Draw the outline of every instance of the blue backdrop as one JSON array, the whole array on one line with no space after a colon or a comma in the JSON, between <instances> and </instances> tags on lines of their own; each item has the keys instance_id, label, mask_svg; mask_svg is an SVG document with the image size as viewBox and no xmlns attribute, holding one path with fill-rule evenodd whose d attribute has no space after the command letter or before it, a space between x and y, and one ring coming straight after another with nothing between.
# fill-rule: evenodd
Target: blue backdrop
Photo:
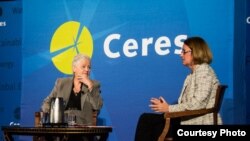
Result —
<instances>
[{"instance_id":1,"label":"blue backdrop","mask_svg":"<svg viewBox=\"0 0 250 141\"><path fill-rule=\"evenodd\" d=\"M246 58L244 58L246 61L246 68L245 72L249 75L245 75L246 77L246 96L247 101L246 103L250 102L250 96L248 95L247 94L249 94L250 92L250 87L248 87L250 84L250 76L248 72L250 72L250 47L249 49L250 45L250 39L249 41L250 35L250 8L247 8L246 13L247 13L246 16L247 16L246 21L247 25L246 23L246 41L245 39L246 43ZM247 110L246 115L247 118L246 119L247 123L250 123L250 106L248 106L246 112ZM246 7L249 7L250 5L250 1L246 1Z\"/></svg>"},{"instance_id":2,"label":"blue backdrop","mask_svg":"<svg viewBox=\"0 0 250 141\"><path fill-rule=\"evenodd\" d=\"M139 115L143 112L151 112L148 106L150 97L156 97L163 96L171 103L177 101L183 81L189 70L183 66L179 56L183 40L190 36L201 36L208 42L214 54L214 60L212 64L221 82L229 86L226 92L225 98L221 113L225 123L232 123L232 120L226 116L232 115L232 106L233 92L232 81L233 37L233 21L234 5L233 0L191 0L178 0L174 1L168 0L146 0L142 1L128 0L119 1L113 0L63 0L59 1L43 0L29 1L31 0L23 0L23 46L22 53L23 57L22 78L21 119L21 125L34 125L34 112L39 110L42 101L50 92L54 85L56 78L70 75L64 71L67 67L67 62L72 58L71 45L75 45L73 39L78 39L76 35L80 34L79 41L81 38L85 45L80 45L76 48L86 48L86 50L80 50L80 52L91 54L92 62L92 72L91 76L101 82L102 96L104 100L104 106L100 114L101 124L106 125L112 125L114 129L109 138L110 141L132 141L134 136L136 125ZM57 55L54 51L50 51L55 48L61 51ZM56 64L51 60L57 59Z\"/></svg>"},{"instance_id":3,"label":"blue backdrop","mask_svg":"<svg viewBox=\"0 0 250 141\"><path fill-rule=\"evenodd\" d=\"M21 65L22 63L21 58L22 58L21 54L22 44L22 3L14 1L10 2L0 1L0 73L0 97L1 95L0 102L0 126L8 124L11 122L15 123L19 123L20 117L20 110L21 88L21 79L22 72L21 74L22 69ZM0 140L3 140L1 136L0 134Z\"/></svg>"}]
</instances>

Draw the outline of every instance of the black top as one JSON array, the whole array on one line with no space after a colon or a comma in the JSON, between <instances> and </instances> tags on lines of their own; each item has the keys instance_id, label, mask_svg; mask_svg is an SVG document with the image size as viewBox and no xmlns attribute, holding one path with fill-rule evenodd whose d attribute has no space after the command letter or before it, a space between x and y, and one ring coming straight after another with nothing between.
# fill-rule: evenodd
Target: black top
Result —
<instances>
[{"instance_id":1,"label":"black top","mask_svg":"<svg viewBox=\"0 0 250 141\"><path fill-rule=\"evenodd\" d=\"M74 94L73 87L75 86L72 86L72 88L69 100L67 105L65 109L65 110L74 109L81 110L81 97L82 91L80 91L80 92L76 94L75 92Z\"/></svg>"}]
</instances>

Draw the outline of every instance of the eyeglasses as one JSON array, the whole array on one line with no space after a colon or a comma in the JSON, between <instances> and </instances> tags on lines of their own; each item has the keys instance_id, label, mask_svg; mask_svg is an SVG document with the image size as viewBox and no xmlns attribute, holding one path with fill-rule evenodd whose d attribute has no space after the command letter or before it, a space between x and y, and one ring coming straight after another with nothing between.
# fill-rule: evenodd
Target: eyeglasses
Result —
<instances>
[{"instance_id":1,"label":"eyeglasses","mask_svg":"<svg viewBox=\"0 0 250 141\"><path fill-rule=\"evenodd\" d=\"M183 54L189 53L187 52L192 52L192 50L185 51L183 48L181 52Z\"/></svg>"}]
</instances>

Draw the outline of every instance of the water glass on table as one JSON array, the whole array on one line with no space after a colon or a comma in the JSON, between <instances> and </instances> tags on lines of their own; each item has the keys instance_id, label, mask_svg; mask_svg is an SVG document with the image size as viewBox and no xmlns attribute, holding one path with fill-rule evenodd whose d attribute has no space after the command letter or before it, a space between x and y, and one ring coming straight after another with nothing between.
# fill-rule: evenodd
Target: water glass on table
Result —
<instances>
[{"instance_id":1,"label":"water glass on table","mask_svg":"<svg viewBox=\"0 0 250 141\"><path fill-rule=\"evenodd\" d=\"M74 110L68 110L65 114L64 119L65 117L65 122L69 125L67 126L72 126L76 125L76 113L75 115Z\"/></svg>"}]
</instances>

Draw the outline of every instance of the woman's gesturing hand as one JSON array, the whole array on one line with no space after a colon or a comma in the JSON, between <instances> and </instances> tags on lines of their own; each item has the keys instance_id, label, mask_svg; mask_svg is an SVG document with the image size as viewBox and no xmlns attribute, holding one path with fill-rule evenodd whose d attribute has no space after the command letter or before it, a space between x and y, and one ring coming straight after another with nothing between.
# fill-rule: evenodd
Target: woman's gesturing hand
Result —
<instances>
[{"instance_id":1,"label":"woman's gesturing hand","mask_svg":"<svg viewBox=\"0 0 250 141\"><path fill-rule=\"evenodd\" d=\"M152 110L156 112L168 112L169 110L169 105L165 100L163 97L158 97L160 98L151 98L150 101L151 104L149 106L151 109Z\"/></svg>"}]
</instances>

